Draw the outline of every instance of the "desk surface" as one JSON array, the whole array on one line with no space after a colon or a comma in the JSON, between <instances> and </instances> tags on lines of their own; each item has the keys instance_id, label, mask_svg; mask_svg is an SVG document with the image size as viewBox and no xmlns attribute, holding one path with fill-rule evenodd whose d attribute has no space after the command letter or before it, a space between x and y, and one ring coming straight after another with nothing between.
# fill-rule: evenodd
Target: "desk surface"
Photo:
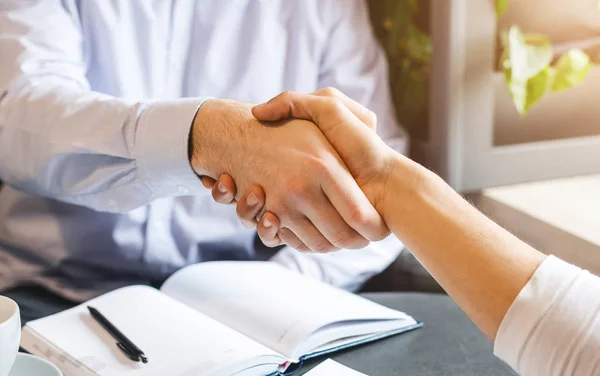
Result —
<instances>
[{"instance_id":1,"label":"desk surface","mask_svg":"<svg viewBox=\"0 0 600 376\"><path fill-rule=\"evenodd\" d=\"M485 190L483 194L488 197L511 206L515 209L537 218L553 226L564 230L580 238L600 246L600 215L600 174L547 181L543 181L504 187L494 188Z\"/></svg>"},{"instance_id":2,"label":"desk surface","mask_svg":"<svg viewBox=\"0 0 600 376\"><path fill-rule=\"evenodd\" d=\"M528 243L543 252L556 255L567 261L587 269L600 276L600 215L600 175L590 175L549 181L545 181L488 189L472 197L477 206L496 221Z\"/></svg>"},{"instance_id":3,"label":"desk surface","mask_svg":"<svg viewBox=\"0 0 600 376\"><path fill-rule=\"evenodd\" d=\"M478 330L451 299L444 295L403 293L378 293L363 295L368 298L392 308L406 312L426 324L423 328L371 344L343 352L331 357L337 361L370 376L455 376L478 376L482 375L497 376L511 376L516 375L507 365L493 356L491 344ZM304 373L325 359L320 359L306 365L299 374Z\"/></svg>"}]
</instances>

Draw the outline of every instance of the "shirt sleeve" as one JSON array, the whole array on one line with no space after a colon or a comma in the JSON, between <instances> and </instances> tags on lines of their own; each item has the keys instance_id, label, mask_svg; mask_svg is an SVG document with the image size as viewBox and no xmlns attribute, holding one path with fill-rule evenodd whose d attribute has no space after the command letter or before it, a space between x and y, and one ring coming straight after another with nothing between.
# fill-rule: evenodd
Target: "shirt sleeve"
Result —
<instances>
[{"instance_id":1,"label":"shirt sleeve","mask_svg":"<svg viewBox=\"0 0 600 376\"><path fill-rule=\"evenodd\" d=\"M389 237L379 242L372 243L367 247L360 250L346 250L325 254L299 252L289 247L284 248L272 257L271 261L275 262L283 266L337 287L351 291L357 291L369 279L387 268L398 256L404 247L395 236L391 235Z\"/></svg>"},{"instance_id":2,"label":"shirt sleeve","mask_svg":"<svg viewBox=\"0 0 600 376\"><path fill-rule=\"evenodd\" d=\"M398 124L390 93L387 58L374 34L366 1L362 0L340 1L335 0L327 3L328 7L323 6L329 26L329 37L322 61L318 83L319 88L334 87L376 113L378 119L377 132L386 143L399 153L408 154L409 138L405 130Z\"/></svg>"},{"instance_id":3,"label":"shirt sleeve","mask_svg":"<svg viewBox=\"0 0 600 376\"><path fill-rule=\"evenodd\" d=\"M200 98L169 101L130 101L92 91L85 76L86 68L83 56L83 40L78 24L58 0L4 0L0 6L0 121L0 178L14 187L23 191L92 208L100 211L125 212L163 197L182 195L207 194L188 161L188 138L193 120L204 99Z\"/></svg>"},{"instance_id":4,"label":"shirt sleeve","mask_svg":"<svg viewBox=\"0 0 600 376\"><path fill-rule=\"evenodd\" d=\"M504 317L496 337L494 350L496 355L505 361L523 376L551 376L556 375L585 376L600 375L600 278L550 255L539 267L530 280L520 293Z\"/></svg>"}]
</instances>

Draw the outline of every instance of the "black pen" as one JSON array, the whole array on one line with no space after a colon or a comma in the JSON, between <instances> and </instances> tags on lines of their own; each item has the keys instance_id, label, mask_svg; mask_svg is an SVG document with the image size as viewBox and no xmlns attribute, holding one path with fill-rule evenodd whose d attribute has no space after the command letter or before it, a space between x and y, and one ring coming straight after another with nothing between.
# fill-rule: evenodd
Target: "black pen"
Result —
<instances>
[{"instance_id":1,"label":"black pen","mask_svg":"<svg viewBox=\"0 0 600 376\"><path fill-rule=\"evenodd\" d=\"M117 341L117 347L130 359L137 362L141 361L144 363L148 363L148 359L145 355L143 351L139 348L111 323L95 308L88 306L88 309L92 317Z\"/></svg>"}]
</instances>

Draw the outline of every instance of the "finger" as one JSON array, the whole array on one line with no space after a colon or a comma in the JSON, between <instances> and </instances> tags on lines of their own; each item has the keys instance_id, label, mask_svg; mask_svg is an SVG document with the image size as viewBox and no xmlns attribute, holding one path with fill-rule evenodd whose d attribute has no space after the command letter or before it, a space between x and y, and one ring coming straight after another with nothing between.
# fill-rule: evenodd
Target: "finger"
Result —
<instances>
[{"instance_id":1,"label":"finger","mask_svg":"<svg viewBox=\"0 0 600 376\"><path fill-rule=\"evenodd\" d=\"M337 248L354 249L360 249L365 247L369 244L369 240L362 236L348 224L334 207L331 202L324 194L318 198L312 197L310 201L303 204L304 210L304 214L314 226L331 244ZM296 233L296 228L291 227ZM305 240L305 244L309 245Z\"/></svg>"},{"instance_id":2,"label":"finger","mask_svg":"<svg viewBox=\"0 0 600 376\"><path fill-rule=\"evenodd\" d=\"M353 114L371 129L376 130L377 124L377 117L375 113L364 106L358 102L347 96L339 90L332 87L326 87L328 88L321 89L313 93L313 94L318 96L336 98L342 102Z\"/></svg>"},{"instance_id":3,"label":"finger","mask_svg":"<svg viewBox=\"0 0 600 376\"><path fill-rule=\"evenodd\" d=\"M263 209L266 200L264 190L259 186L252 186L240 199L236 207L236 211L239 218L243 225L247 228L256 228L257 222L256 218L261 210Z\"/></svg>"},{"instance_id":4,"label":"finger","mask_svg":"<svg viewBox=\"0 0 600 376\"><path fill-rule=\"evenodd\" d=\"M326 88L318 91L312 95L292 92L286 92L282 93L263 104L253 107L252 112L256 119L262 121L274 121L289 118L297 118L316 122L315 114L310 110L309 106L313 106L317 103L325 104L335 101L342 105L360 121L362 126L366 125L372 130L376 130L377 119L376 114L364 106L348 97L336 89L330 88Z\"/></svg>"},{"instance_id":5,"label":"finger","mask_svg":"<svg viewBox=\"0 0 600 376\"><path fill-rule=\"evenodd\" d=\"M371 149L371 138L375 133L367 127L338 99L319 96L286 92L269 101L266 106L253 108L253 112L259 113L258 118L264 110L264 120L270 120L291 117L309 120L317 125L343 160L351 160L356 150ZM322 187L332 204L346 222L351 227L364 237L374 241L383 239L390 233L380 216L359 187L354 179L347 171L343 163L339 161L341 168L328 174ZM340 137L339 131L344 132L344 137Z\"/></svg>"},{"instance_id":6,"label":"finger","mask_svg":"<svg viewBox=\"0 0 600 376\"><path fill-rule=\"evenodd\" d=\"M282 240L279 238L278 233L280 229L280 222L278 217L274 214L270 212L266 212L261 218L257 226L257 231L263 243L264 244L269 247L274 247L278 246L282 244Z\"/></svg>"},{"instance_id":7,"label":"finger","mask_svg":"<svg viewBox=\"0 0 600 376\"><path fill-rule=\"evenodd\" d=\"M200 178L202 183L205 188L213 190L212 189L213 187L216 182L216 180L208 176L201 176L201 178Z\"/></svg>"},{"instance_id":8,"label":"finger","mask_svg":"<svg viewBox=\"0 0 600 376\"><path fill-rule=\"evenodd\" d=\"M335 209L347 224L359 234L363 237L372 241L378 241L383 239L389 235L389 230L380 215L367 198L352 176L346 169L342 162L338 160L339 168L330 167L327 173L322 174L321 179L321 186L325 194Z\"/></svg>"},{"instance_id":9,"label":"finger","mask_svg":"<svg viewBox=\"0 0 600 376\"><path fill-rule=\"evenodd\" d=\"M286 92L274 98L265 105L253 108L254 116L262 120L276 120L289 117L310 120L319 127L334 148L344 160L351 161L356 150L373 149L373 138L378 136L370 129L342 103L340 99L335 98ZM390 232L380 216L364 194L353 178L347 171L343 163L339 161L342 168L328 174L322 187L330 201L346 222L355 230L364 237L374 241L384 239Z\"/></svg>"},{"instance_id":10,"label":"finger","mask_svg":"<svg viewBox=\"0 0 600 376\"><path fill-rule=\"evenodd\" d=\"M216 202L224 204L228 204L235 203L236 186L234 181L230 176L226 174L222 174L213 186L212 189L212 194L213 198Z\"/></svg>"},{"instance_id":11,"label":"finger","mask_svg":"<svg viewBox=\"0 0 600 376\"><path fill-rule=\"evenodd\" d=\"M305 245L290 229L286 228L281 228L278 234L281 240L286 244L292 248L297 250L301 252L312 252L310 248Z\"/></svg>"},{"instance_id":12,"label":"finger","mask_svg":"<svg viewBox=\"0 0 600 376\"><path fill-rule=\"evenodd\" d=\"M309 248L312 252L325 253L331 252L339 250L325 237L321 233L308 218L301 216L291 220L289 226L284 226L292 231L299 240Z\"/></svg>"}]
</instances>

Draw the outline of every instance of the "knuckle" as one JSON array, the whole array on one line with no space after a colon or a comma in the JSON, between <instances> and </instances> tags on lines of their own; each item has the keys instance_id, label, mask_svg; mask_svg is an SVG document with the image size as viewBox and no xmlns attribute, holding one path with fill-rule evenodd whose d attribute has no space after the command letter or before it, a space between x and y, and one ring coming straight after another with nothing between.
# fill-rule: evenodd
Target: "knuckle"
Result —
<instances>
[{"instance_id":1,"label":"knuckle","mask_svg":"<svg viewBox=\"0 0 600 376\"><path fill-rule=\"evenodd\" d=\"M322 89L321 88L320 93L321 95L335 98L339 97L340 93L339 90L333 87L327 87Z\"/></svg>"},{"instance_id":2,"label":"knuckle","mask_svg":"<svg viewBox=\"0 0 600 376\"><path fill-rule=\"evenodd\" d=\"M310 157L310 158L307 164L310 169L311 172L319 175L326 174L329 172L329 167L328 163L324 158L316 157Z\"/></svg>"},{"instance_id":3,"label":"knuckle","mask_svg":"<svg viewBox=\"0 0 600 376\"><path fill-rule=\"evenodd\" d=\"M281 239L286 241L287 242L291 237L292 232L287 228L281 228L278 234Z\"/></svg>"},{"instance_id":4,"label":"knuckle","mask_svg":"<svg viewBox=\"0 0 600 376\"><path fill-rule=\"evenodd\" d=\"M349 230L345 230L337 234L336 234L332 240L332 243L340 248L347 249L355 249L364 248L368 243L364 238L357 233L353 231Z\"/></svg>"},{"instance_id":5,"label":"knuckle","mask_svg":"<svg viewBox=\"0 0 600 376\"><path fill-rule=\"evenodd\" d=\"M355 229L358 227L363 228L370 225L371 223L369 216L357 205L352 204L349 210L349 225Z\"/></svg>"},{"instance_id":6,"label":"knuckle","mask_svg":"<svg viewBox=\"0 0 600 376\"><path fill-rule=\"evenodd\" d=\"M296 178L292 179L289 179L285 185L286 189L286 194L292 197L297 199L301 199L305 198L310 195L312 188L308 178ZM310 160L310 168L322 168L317 166L318 164L313 160Z\"/></svg>"},{"instance_id":7,"label":"knuckle","mask_svg":"<svg viewBox=\"0 0 600 376\"><path fill-rule=\"evenodd\" d=\"M369 124L373 130L376 130L377 125L377 121L378 121L376 113L370 110L368 110L367 113Z\"/></svg>"},{"instance_id":8,"label":"knuckle","mask_svg":"<svg viewBox=\"0 0 600 376\"><path fill-rule=\"evenodd\" d=\"M294 247L293 245L292 248L294 248L298 251L301 252L308 253L312 252L310 248L303 244L301 244Z\"/></svg>"},{"instance_id":9,"label":"knuckle","mask_svg":"<svg viewBox=\"0 0 600 376\"><path fill-rule=\"evenodd\" d=\"M337 114L338 114L342 113L345 107L343 103L339 98L335 97L329 97L327 99L329 107Z\"/></svg>"},{"instance_id":10,"label":"knuckle","mask_svg":"<svg viewBox=\"0 0 600 376\"><path fill-rule=\"evenodd\" d=\"M306 219L306 218L302 213L298 212L293 213L289 212L286 218L286 221L290 229L295 230L296 230L304 225L305 225Z\"/></svg>"},{"instance_id":11,"label":"knuckle","mask_svg":"<svg viewBox=\"0 0 600 376\"><path fill-rule=\"evenodd\" d=\"M327 253L332 252L336 250L336 247L326 240L323 240L311 247L313 251L320 253Z\"/></svg>"},{"instance_id":12,"label":"knuckle","mask_svg":"<svg viewBox=\"0 0 600 376\"><path fill-rule=\"evenodd\" d=\"M281 228L278 234L278 235L280 239L291 247L297 250L301 250L300 247L305 247L306 251L309 251L308 247L305 246L293 233L290 229L286 228Z\"/></svg>"},{"instance_id":13,"label":"knuckle","mask_svg":"<svg viewBox=\"0 0 600 376\"><path fill-rule=\"evenodd\" d=\"M285 221L291 218L292 216L291 212L287 206L281 202L277 202L272 205L270 205L269 211L279 218L280 221Z\"/></svg>"},{"instance_id":14,"label":"knuckle","mask_svg":"<svg viewBox=\"0 0 600 376\"><path fill-rule=\"evenodd\" d=\"M279 98L287 102L288 100L289 102L292 97L293 92L289 90L285 90L287 91L283 91L279 96Z\"/></svg>"}]
</instances>

